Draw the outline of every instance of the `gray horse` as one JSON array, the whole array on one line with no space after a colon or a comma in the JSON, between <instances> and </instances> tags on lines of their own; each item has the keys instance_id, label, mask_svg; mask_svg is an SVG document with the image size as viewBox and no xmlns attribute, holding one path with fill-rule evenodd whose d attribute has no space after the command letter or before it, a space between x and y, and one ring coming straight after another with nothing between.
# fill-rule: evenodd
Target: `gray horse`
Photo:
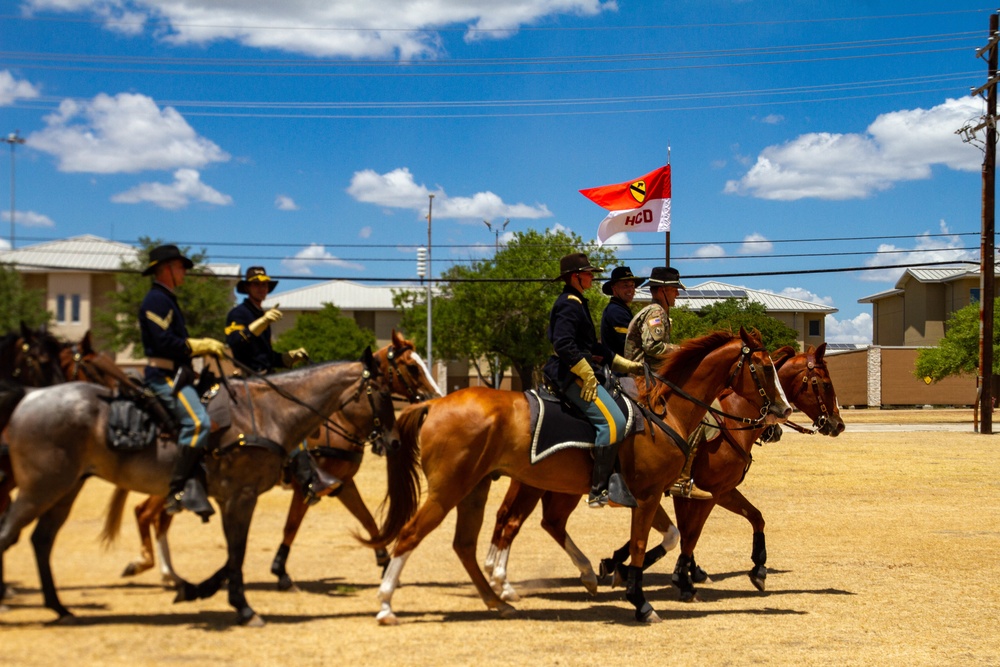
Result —
<instances>
[{"instance_id":1,"label":"gray horse","mask_svg":"<svg viewBox=\"0 0 1000 667\"><path fill-rule=\"evenodd\" d=\"M335 362L313 366L259 380L235 383L230 427L221 433L220 448L206 459L208 492L219 504L229 554L225 566L199 585L182 582L175 602L210 597L228 581L229 603L236 609L240 625L261 626L263 621L246 602L242 569L250 522L259 495L278 483L286 455L331 414L340 411L345 425L354 430L344 435L359 442L370 440L395 451L398 442L391 396L373 381L379 371L368 349L361 362ZM37 525L31 537L46 606L57 613L61 622L73 620L73 615L59 602L50 566L51 546L86 478L93 474L123 488L149 494L165 494L177 449L175 444L162 442L141 452L121 453L111 450L106 443L108 409L107 390L97 385L75 382L32 391L15 409L8 426L9 454L20 491L0 527L0 557L18 539L21 530L37 518ZM393 461L391 455L387 463L391 482L394 465L415 466L416 461ZM390 525L406 519L395 516L390 504L386 520ZM0 562L0 600L5 590Z\"/></svg>"}]
</instances>

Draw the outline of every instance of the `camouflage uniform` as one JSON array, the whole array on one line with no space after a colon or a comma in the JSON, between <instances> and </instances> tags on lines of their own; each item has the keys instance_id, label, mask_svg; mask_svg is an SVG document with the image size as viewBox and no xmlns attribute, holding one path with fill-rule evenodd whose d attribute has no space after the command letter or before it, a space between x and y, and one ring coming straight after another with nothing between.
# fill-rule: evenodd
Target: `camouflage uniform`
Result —
<instances>
[{"instance_id":1,"label":"camouflage uniform","mask_svg":"<svg viewBox=\"0 0 1000 667\"><path fill-rule=\"evenodd\" d=\"M624 356L632 361L643 361L652 366L665 357L675 347L670 344L671 323L662 306L654 302L644 308L631 320L626 337Z\"/></svg>"}]
</instances>

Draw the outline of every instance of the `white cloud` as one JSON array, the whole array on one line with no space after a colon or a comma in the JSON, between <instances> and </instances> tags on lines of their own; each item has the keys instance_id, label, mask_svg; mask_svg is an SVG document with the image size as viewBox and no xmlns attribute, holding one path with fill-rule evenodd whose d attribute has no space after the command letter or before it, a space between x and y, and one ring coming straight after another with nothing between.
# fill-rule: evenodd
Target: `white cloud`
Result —
<instances>
[{"instance_id":1,"label":"white cloud","mask_svg":"<svg viewBox=\"0 0 1000 667\"><path fill-rule=\"evenodd\" d=\"M709 244L707 245L701 246L694 251L694 256L698 258L719 258L727 256L725 250L722 246L715 244Z\"/></svg>"},{"instance_id":2,"label":"white cloud","mask_svg":"<svg viewBox=\"0 0 1000 667\"><path fill-rule=\"evenodd\" d=\"M740 247L738 252L742 254L753 254L768 253L773 250L773 244L764 235L755 232L744 237L743 243Z\"/></svg>"},{"instance_id":3,"label":"white cloud","mask_svg":"<svg viewBox=\"0 0 1000 667\"><path fill-rule=\"evenodd\" d=\"M872 344L872 318L870 313L862 313L851 319L839 320L833 315L827 315L825 319L825 325L826 341L836 343Z\"/></svg>"},{"instance_id":4,"label":"white cloud","mask_svg":"<svg viewBox=\"0 0 1000 667\"><path fill-rule=\"evenodd\" d=\"M0 72L0 106L6 106L12 104L19 99L31 99L39 96L39 90L33 85L27 81L23 80L16 80L9 70L4 70Z\"/></svg>"},{"instance_id":5,"label":"white cloud","mask_svg":"<svg viewBox=\"0 0 1000 667\"><path fill-rule=\"evenodd\" d=\"M360 228L358 232L358 237L364 239L370 238L373 231L372 226L365 226Z\"/></svg>"},{"instance_id":6,"label":"white cloud","mask_svg":"<svg viewBox=\"0 0 1000 667\"><path fill-rule=\"evenodd\" d=\"M615 0L508 0L504 2L483 2L475 0L382 0L376 12L370 5L352 0L328 0L321 2L254 0L223 2L216 0L133 0L127 3L117 0L24 0L29 10L91 12L105 23L105 27L116 32L142 30L144 20L155 18L159 27L154 34L165 42L203 45L221 41L233 41L251 47L321 56L345 56L355 58L391 57L397 53L402 60L434 56L442 52L441 40L434 30L443 26L467 25L466 41L506 38L523 25L534 24L547 17L568 14L589 16L618 9Z\"/></svg>"},{"instance_id":7,"label":"white cloud","mask_svg":"<svg viewBox=\"0 0 1000 667\"><path fill-rule=\"evenodd\" d=\"M388 208L398 208L412 210L426 217L430 197L433 193L433 218L456 219L479 223L482 219L507 218L522 218L535 219L553 216L545 205L530 206L523 204L505 204L498 195L488 191L477 193L469 197L449 197L441 187L432 190L424 185L417 185L409 170L404 167L380 175L373 170L365 170L354 173L347 191L355 200Z\"/></svg>"},{"instance_id":8,"label":"white cloud","mask_svg":"<svg viewBox=\"0 0 1000 667\"><path fill-rule=\"evenodd\" d=\"M822 297L806 289L798 287L787 287L776 293L784 297L791 298L818 304L829 306L833 306L833 301L832 297Z\"/></svg>"},{"instance_id":9,"label":"white cloud","mask_svg":"<svg viewBox=\"0 0 1000 667\"><path fill-rule=\"evenodd\" d=\"M81 103L66 99L60 105L58 111L45 117L46 128L27 136L27 145L57 157L59 171L106 174L202 167L209 163L227 161L231 157L212 142L198 135L178 112L170 107L160 109L153 99L143 95L122 93L115 96L100 94L88 102Z\"/></svg>"},{"instance_id":10,"label":"white cloud","mask_svg":"<svg viewBox=\"0 0 1000 667\"><path fill-rule=\"evenodd\" d=\"M906 265L930 262L943 262L978 261L980 249L962 250L961 247L965 244L961 237L953 235L932 237L928 231L915 238L912 249L898 247L892 244L880 244L877 249L878 254L865 261L865 267L893 266L882 270L872 270L860 272L859 276L861 280L872 282L895 282L903 273ZM947 224L943 219L939 224L939 234L950 234Z\"/></svg>"},{"instance_id":11,"label":"white cloud","mask_svg":"<svg viewBox=\"0 0 1000 667\"><path fill-rule=\"evenodd\" d=\"M275 206L278 210L287 211L294 211L299 210L299 208L293 199L285 195L278 195L275 200Z\"/></svg>"},{"instance_id":12,"label":"white cloud","mask_svg":"<svg viewBox=\"0 0 1000 667\"><path fill-rule=\"evenodd\" d=\"M955 170L973 172L981 169L982 155L979 149L962 141L955 131L983 113L982 101L970 97L957 100L950 99L931 109L902 110L881 115L863 133L845 134L818 132L802 135L784 144L765 148L759 155L755 164L741 179L726 182L725 193L750 195L760 199L791 201L806 198L837 200L864 198L890 188L897 182L930 178L932 166L942 165Z\"/></svg>"},{"instance_id":13,"label":"white cloud","mask_svg":"<svg viewBox=\"0 0 1000 667\"><path fill-rule=\"evenodd\" d=\"M7 240L0 238L0 250L9 250L10 248L10 242Z\"/></svg>"},{"instance_id":14,"label":"white cloud","mask_svg":"<svg viewBox=\"0 0 1000 667\"><path fill-rule=\"evenodd\" d=\"M608 238L603 244L603 246L611 246L616 253L627 253L633 251L633 245L627 233L623 232L619 232Z\"/></svg>"},{"instance_id":15,"label":"white cloud","mask_svg":"<svg viewBox=\"0 0 1000 667\"><path fill-rule=\"evenodd\" d=\"M232 196L223 194L201 182L199 171L192 169L179 169L174 174L174 182L169 184L157 183L143 183L125 192L111 196L111 202L133 204L143 202L148 202L165 209L174 210L182 208L195 201L221 206L233 204Z\"/></svg>"},{"instance_id":16,"label":"white cloud","mask_svg":"<svg viewBox=\"0 0 1000 667\"><path fill-rule=\"evenodd\" d=\"M324 246L317 244L311 244L298 252L292 257L283 259L282 264L286 269L297 275L313 275L313 268L322 269L328 269L332 267L344 268L363 272L364 266L360 264L341 260L327 251Z\"/></svg>"},{"instance_id":17,"label":"white cloud","mask_svg":"<svg viewBox=\"0 0 1000 667\"><path fill-rule=\"evenodd\" d=\"M18 210L15 215L16 224L28 227L55 227L54 221L46 215L30 211L22 211ZM3 211L0 215L0 220L7 222L11 220L11 215L10 211Z\"/></svg>"},{"instance_id":18,"label":"white cloud","mask_svg":"<svg viewBox=\"0 0 1000 667\"><path fill-rule=\"evenodd\" d=\"M782 123L784 120L784 116L777 114L770 114L761 118L761 122L766 124L770 124L774 125Z\"/></svg>"}]
</instances>

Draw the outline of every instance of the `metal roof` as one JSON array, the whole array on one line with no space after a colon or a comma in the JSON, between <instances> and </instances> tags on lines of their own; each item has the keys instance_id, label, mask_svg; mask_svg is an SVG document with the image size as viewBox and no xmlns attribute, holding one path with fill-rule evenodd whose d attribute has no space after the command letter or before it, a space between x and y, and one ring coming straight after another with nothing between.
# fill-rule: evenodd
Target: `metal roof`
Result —
<instances>
[{"instance_id":1,"label":"metal roof","mask_svg":"<svg viewBox=\"0 0 1000 667\"><path fill-rule=\"evenodd\" d=\"M709 281L678 292L676 306L686 306L692 310L696 311L731 298L743 299L763 305L768 312L812 312L830 314L838 312L837 308L780 295L770 292L754 290L748 288L735 286L715 281ZM635 300L647 302L651 301L648 285L637 289Z\"/></svg>"},{"instance_id":2,"label":"metal roof","mask_svg":"<svg viewBox=\"0 0 1000 667\"><path fill-rule=\"evenodd\" d=\"M133 246L125 243L108 240L94 235L87 234L71 238L49 241L13 250L0 251L0 262L16 265L17 270L28 273L55 271L70 272L98 272L119 271L123 262L135 262L138 256L138 250ZM240 277L240 264L228 263L207 263L206 268L218 276L233 277Z\"/></svg>"},{"instance_id":3,"label":"metal roof","mask_svg":"<svg viewBox=\"0 0 1000 667\"><path fill-rule=\"evenodd\" d=\"M350 281L332 280L308 286L270 294L263 304L265 308L273 307L279 304L282 310L321 310L324 303L331 303L341 310L395 310L392 300L394 290L407 289L418 289L411 285L381 286L368 286Z\"/></svg>"}]
</instances>

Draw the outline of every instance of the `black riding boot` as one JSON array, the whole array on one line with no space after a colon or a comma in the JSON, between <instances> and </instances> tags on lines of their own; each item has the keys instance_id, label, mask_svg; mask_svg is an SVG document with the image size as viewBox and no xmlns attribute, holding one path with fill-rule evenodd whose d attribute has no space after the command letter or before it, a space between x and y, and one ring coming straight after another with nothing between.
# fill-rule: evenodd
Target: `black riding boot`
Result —
<instances>
[{"instance_id":1,"label":"black riding boot","mask_svg":"<svg viewBox=\"0 0 1000 667\"><path fill-rule=\"evenodd\" d=\"M310 505L317 503L323 496L334 492L342 486L342 480L328 474L317 465L309 451L300 447L292 455L291 467L296 480L305 495L306 502Z\"/></svg>"},{"instance_id":2,"label":"black riding boot","mask_svg":"<svg viewBox=\"0 0 1000 667\"><path fill-rule=\"evenodd\" d=\"M593 451L594 459L594 465L591 490L588 499L588 505L592 508L600 508L611 502L626 507L636 507L637 503L628 489L623 477L614 470L617 459L618 444L614 444L609 446L595 447Z\"/></svg>"},{"instance_id":3,"label":"black riding boot","mask_svg":"<svg viewBox=\"0 0 1000 667\"><path fill-rule=\"evenodd\" d=\"M167 513L171 515L179 513L182 509L186 509L199 515L205 523L215 511L208 500L206 491L198 475L198 468L201 461L202 449L188 446L179 447L178 453L170 483L169 491L164 508Z\"/></svg>"}]
</instances>

